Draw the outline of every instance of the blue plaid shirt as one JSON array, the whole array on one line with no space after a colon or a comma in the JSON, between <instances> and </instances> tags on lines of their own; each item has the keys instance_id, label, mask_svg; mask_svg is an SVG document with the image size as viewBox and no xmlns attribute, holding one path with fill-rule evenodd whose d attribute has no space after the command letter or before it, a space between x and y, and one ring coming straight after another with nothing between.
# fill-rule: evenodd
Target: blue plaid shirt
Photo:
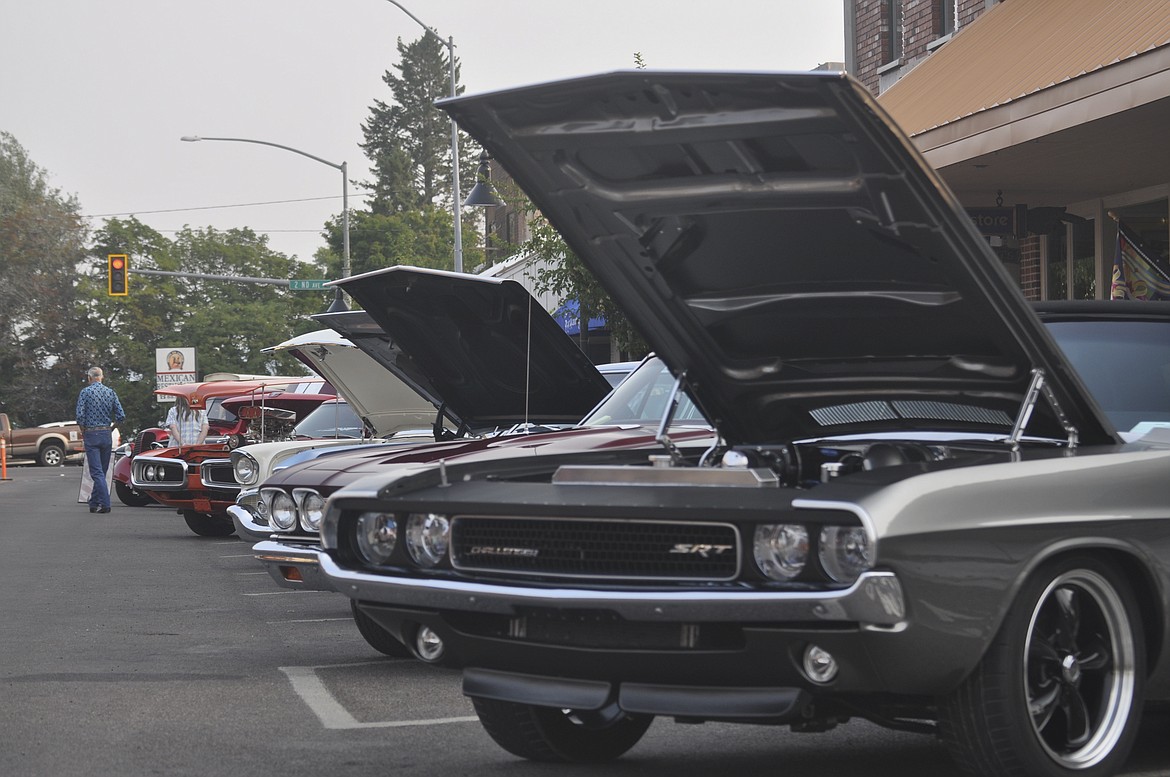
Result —
<instances>
[{"instance_id":1,"label":"blue plaid shirt","mask_svg":"<svg viewBox=\"0 0 1170 777\"><path fill-rule=\"evenodd\" d=\"M79 393L76 409L76 421L83 428L102 426L111 426L125 419L125 414L115 391L99 382L92 382Z\"/></svg>"}]
</instances>

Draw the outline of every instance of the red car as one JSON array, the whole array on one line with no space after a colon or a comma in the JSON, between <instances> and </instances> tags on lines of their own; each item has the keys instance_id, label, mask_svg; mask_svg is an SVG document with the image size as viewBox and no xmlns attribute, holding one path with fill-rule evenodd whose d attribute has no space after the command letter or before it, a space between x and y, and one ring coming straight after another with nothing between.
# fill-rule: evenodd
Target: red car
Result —
<instances>
[{"instance_id":1,"label":"red car","mask_svg":"<svg viewBox=\"0 0 1170 777\"><path fill-rule=\"evenodd\" d=\"M211 474L218 468L230 469L229 451L251 442L286 439L297 422L323 402L336 397L332 387L318 378L274 378L268 379L212 382L178 385L155 391L161 395L184 396L193 409L209 411L209 437L200 445L144 450L142 444L146 434L139 436L139 451L130 461L130 487L136 492L178 510L194 533L204 536L227 536L235 530L225 511L234 503L237 489L223 488L221 483L210 489L206 483L218 480ZM162 443L166 438L156 438L151 443Z\"/></svg>"}]
</instances>

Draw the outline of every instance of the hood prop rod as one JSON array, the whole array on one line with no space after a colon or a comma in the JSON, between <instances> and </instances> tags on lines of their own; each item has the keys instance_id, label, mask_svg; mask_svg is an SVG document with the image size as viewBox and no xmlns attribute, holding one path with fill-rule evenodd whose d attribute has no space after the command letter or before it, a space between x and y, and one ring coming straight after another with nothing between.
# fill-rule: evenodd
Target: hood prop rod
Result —
<instances>
[{"instance_id":1,"label":"hood prop rod","mask_svg":"<svg viewBox=\"0 0 1170 777\"><path fill-rule=\"evenodd\" d=\"M1067 442L1069 451L1075 450L1079 443L1079 433L1075 426L1070 422L1051 387L1047 381L1043 370L1035 367L1031 373L1031 380L1023 400L1012 431L1008 439L1013 449L1018 451L1019 445L1037 402L1042 394L1052 409L1058 421L1068 436Z\"/></svg>"},{"instance_id":2,"label":"hood prop rod","mask_svg":"<svg viewBox=\"0 0 1170 777\"><path fill-rule=\"evenodd\" d=\"M676 379L669 394L658 429L656 433L655 440L664 447L669 454L673 465L680 466L685 465L685 460L679 448L669 437L668 430L678 407L678 394L686 379L686 373L684 370Z\"/></svg>"}]
</instances>

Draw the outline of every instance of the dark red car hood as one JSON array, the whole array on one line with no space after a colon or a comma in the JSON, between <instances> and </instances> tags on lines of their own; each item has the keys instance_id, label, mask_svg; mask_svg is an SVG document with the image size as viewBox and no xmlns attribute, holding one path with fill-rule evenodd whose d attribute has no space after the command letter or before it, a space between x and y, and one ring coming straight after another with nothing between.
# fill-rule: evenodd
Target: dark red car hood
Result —
<instances>
[{"instance_id":1,"label":"dark red car hood","mask_svg":"<svg viewBox=\"0 0 1170 777\"><path fill-rule=\"evenodd\" d=\"M327 494L369 475L388 475L392 464L394 476L400 475L413 464L429 466L441 460L454 465L471 458L478 462L525 456L549 456L590 451L641 449L663 453L663 446L655 439L656 429L643 426L599 426L528 435L509 435L500 437L403 446L379 445L326 453L311 461L276 472L265 481L264 486L288 488L304 487L316 489ZM714 435L707 429L672 429L671 438L679 446L690 447L710 444Z\"/></svg>"}]
</instances>

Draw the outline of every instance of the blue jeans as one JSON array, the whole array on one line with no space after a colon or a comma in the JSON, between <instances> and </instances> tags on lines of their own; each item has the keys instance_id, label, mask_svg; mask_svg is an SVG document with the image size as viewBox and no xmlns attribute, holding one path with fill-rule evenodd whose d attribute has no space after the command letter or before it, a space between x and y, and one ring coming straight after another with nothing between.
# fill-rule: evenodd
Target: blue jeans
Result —
<instances>
[{"instance_id":1,"label":"blue jeans","mask_svg":"<svg viewBox=\"0 0 1170 777\"><path fill-rule=\"evenodd\" d=\"M86 431L83 434L87 466L93 482L93 487L88 502L89 506L110 508L111 502L106 476L112 454L112 433L109 429Z\"/></svg>"}]
</instances>

